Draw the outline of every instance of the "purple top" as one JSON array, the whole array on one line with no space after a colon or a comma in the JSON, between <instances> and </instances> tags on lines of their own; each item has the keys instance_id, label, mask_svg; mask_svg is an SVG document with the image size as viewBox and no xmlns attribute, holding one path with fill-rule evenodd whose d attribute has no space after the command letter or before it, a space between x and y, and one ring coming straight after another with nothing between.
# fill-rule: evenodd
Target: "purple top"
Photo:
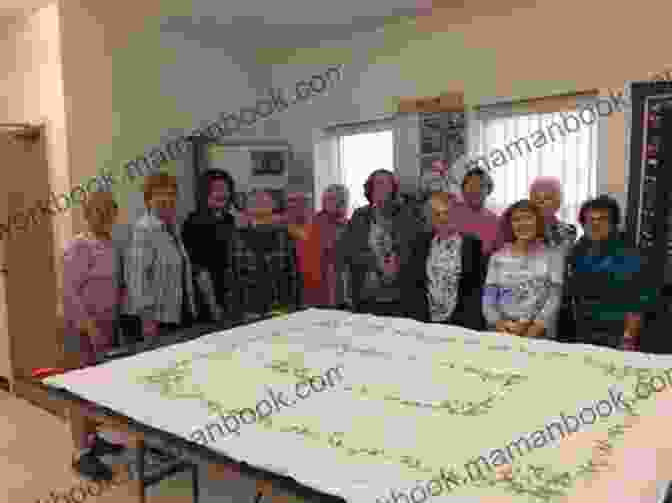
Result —
<instances>
[{"instance_id":1,"label":"purple top","mask_svg":"<svg viewBox=\"0 0 672 503\"><path fill-rule=\"evenodd\" d=\"M70 324L76 324L85 319L110 320L114 319L116 308L121 299L117 273L117 253L111 241L99 240L89 234L82 234L69 243L65 250L64 257L64 312L66 321Z\"/></svg>"}]
</instances>

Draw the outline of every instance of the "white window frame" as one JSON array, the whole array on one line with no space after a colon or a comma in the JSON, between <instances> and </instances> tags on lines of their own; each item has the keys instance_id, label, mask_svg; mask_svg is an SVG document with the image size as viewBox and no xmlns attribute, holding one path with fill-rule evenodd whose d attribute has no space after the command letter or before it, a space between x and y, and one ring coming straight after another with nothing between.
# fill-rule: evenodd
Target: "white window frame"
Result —
<instances>
[{"instance_id":1,"label":"white window frame","mask_svg":"<svg viewBox=\"0 0 672 503\"><path fill-rule=\"evenodd\" d=\"M500 118L512 118L527 115L542 115L546 112L524 111L519 110L520 105L509 99L504 100L498 100L478 106L470 115L467 139L467 159L473 159L503 145L487 145L481 153L481 140L485 124L489 120ZM608 170L608 117L598 117L592 126L581 125L584 127L597 127L596 140L595 190L596 194L609 194L620 200L620 194L612 194L609 189ZM596 102L599 96L595 95L576 97L576 110ZM500 169L506 169L505 165Z\"/></svg>"},{"instance_id":2,"label":"white window frame","mask_svg":"<svg viewBox=\"0 0 672 503\"><path fill-rule=\"evenodd\" d=\"M343 170L341 155L341 139L346 136L387 131L391 131L393 136L393 170L397 174L398 144L398 134L396 120L396 114L356 122L333 124L321 129L314 130L313 135L315 152L314 173L314 193L315 209L320 210L321 194L328 185L335 183L345 184L345 178ZM373 165L371 171L376 170Z\"/></svg>"}]
</instances>

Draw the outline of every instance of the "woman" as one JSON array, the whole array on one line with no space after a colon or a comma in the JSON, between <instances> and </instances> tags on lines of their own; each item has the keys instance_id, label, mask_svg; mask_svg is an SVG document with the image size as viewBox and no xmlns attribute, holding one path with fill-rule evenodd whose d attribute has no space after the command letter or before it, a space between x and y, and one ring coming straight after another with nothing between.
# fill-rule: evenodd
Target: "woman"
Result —
<instances>
[{"instance_id":1,"label":"woman","mask_svg":"<svg viewBox=\"0 0 672 503\"><path fill-rule=\"evenodd\" d=\"M353 307L356 312L373 314L379 316L402 316L405 310L401 302L401 287L399 281L399 272L409 260L412 252L409 246L416 236L420 226L410 209L402 206L398 203L399 183L392 172L383 169L372 172L364 186L365 195L370 204L356 210L349 223L339 250L339 262L349 269L351 276L351 286Z\"/></svg>"},{"instance_id":2,"label":"woman","mask_svg":"<svg viewBox=\"0 0 672 503\"><path fill-rule=\"evenodd\" d=\"M488 172L480 168L473 168L466 173L461 183L463 202L456 205L452 213L453 223L460 232L472 234L479 237L483 245L483 254L488 257L496 246L499 227L499 223L497 215L485 207L485 202L494 190L494 183Z\"/></svg>"},{"instance_id":3,"label":"woman","mask_svg":"<svg viewBox=\"0 0 672 503\"><path fill-rule=\"evenodd\" d=\"M275 224L275 201L271 193L265 190L255 190L250 193L247 214L249 218L248 227L237 229L233 234L230 253L231 259L226 279L233 288L231 303L231 313L235 318L254 317L267 314L276 306L295 308L301 306L301 286L297 267L296 248L294 241L289 235L286 224Z\"/></svg>"},{"instance_id":4,"label":"woman","mask_svg":"<svg viewBox=\"0 0 672 503\"><path fill-rule=\"evenodd\" d=\"M544 217L545 224L544 241L547 246L557 249L566 255L574 244L577 237L577 231L576 226L559 221L556 215L561 205L562 196L561 183L559 179L552 177L537 177L530 186L530 200L537 206ZM562 296L561 306L559 311L557 324L558 340L562 342L575 342L576 333L574 317L566 290Z\"/></svg>"},{"instance_id":5,"label":"woman","mask_svg":"<svg viewBox=\"0 0 672 503\"><path fill-rule=\"evenodd\" d=\"M317 306L329 306L334 307L346 304L347 298L346 274L337 263L336 247L347 227L347 216L349 195L346 186L338 184L334 184L327 187L322 196L322 210L315 217L307 229L303 250L304 264L304 299L306 304Z\"/></svg>"},{"instance_id":6,"label":"woman","mask_svg":"<svg viewBox=\"0 0 672 503\"><path fill-rule=\"evenodd\" d=\"M642 314L653 307L657 293L646 283L653 283L650 279L646 282L645 263L637 250L627 245L619 232L620 210L616 201L606 195L584 203L579 214L579 222L584 226L586 233L573 248L567 260L568 268L567 290L576 316L577 342L616 348L636 349L639 335Z\"/></svg>"},{"instance_id":7,"label":"woman","mask_svg":"<svg viewBox=\"0 0 672 503\"><path fill-rule=\"evenodd\" d=\"M556 215L560 208L562 197L562 188L560 180L554 177L537 177L530 186L529 193L531 202L538 207L543 216L545 225L544 239L547 246L562 249L566 254L577 239L577 230L575 226L560 221Z\"/></svg>"},{"instance_id":8,"label":"woman","mask_svg":"<svg viewBox=\"0 0 672 503\"><path fill-rule=\"evenodd\" d=\"M95 364L97 356L112 348L116 315L123 295L118 274L118 255L111 239L111 231L119 210L110 192L92 192L82 204L88 230L74 238L67 246L64 253L64 311L66 323L64 344L66 367L73 369ZM97 435L95 425L73 410L69 412L69 422L76 450L72 466L80 473L95 480L112 480L112 471L97 457L120 452L124 446L109 443Z\"/></svg>"},{"instance_id":9,"label":"woman","mask_svg":"<svg viewBox=\"0 0 672 503\"><path fill-rule=\"evenodd\" d=\"M424 322L434 322L457 325L474 330L483 330L483 324L481 301L484 268L481 241L475 236L459 233L451 222L451 211L455 204L452 195L445 193L434 193L430 198L433 232L423 233L412 244L414 255L412 261L402 274L403 305L407 308L406 316Z\"/></svg>"},{"instance_id":10,"label":"woman","mask_svg":"<svg viewBox=\"0 0 672 503\"><path fill-rule=\"evenodd\" d=\"M128 297L125 308L127 314L138 316L142 322L142 329L144 337L152 337L169 333L192 324L197 315L194 294L191 263L177 230L176 204L178 189L176 177L165 174L155 174L146 177L144 185L144 197L147 211L133 226L132 239L127 251L125 272L128 289Z\"/></svg>"},{"instance_id":11,"label":"woman","mask_svg":"<svg viewBox=\"0 0 672 503\"><path fill-rule=\"evenodd\" d=\"M195 276L200 289L199 312L203 321L220 321L224 318L230 290L225 278L225 272L229 266L230 257L228 256L231 238L235 225L234 217L230 212L233 206L233 198L235 194L235 183L230 174L219 170L207 170L199 179L199 196L197 210L189 215L183 226L182 237L185 247L192 262ZM203 308L207 306L208 316Z\"/></svg>"},{"instance_id":12,"label":"woman","mask_svg":"<svg viewBox=\"0 0 672 503\"><path fill-rule=\"evenodd\" d=\"M509 207L501 218L503 247L494 253L490 260L485 284L483 304L484 315L489 327L499 331L521 336L554 338L556 331L555 326L562 292L563 272L563 263L562 254L548 247L543 243L544 231L544 218L535 205L528 200L522 200Z\"/></svg>"}]
</instances>

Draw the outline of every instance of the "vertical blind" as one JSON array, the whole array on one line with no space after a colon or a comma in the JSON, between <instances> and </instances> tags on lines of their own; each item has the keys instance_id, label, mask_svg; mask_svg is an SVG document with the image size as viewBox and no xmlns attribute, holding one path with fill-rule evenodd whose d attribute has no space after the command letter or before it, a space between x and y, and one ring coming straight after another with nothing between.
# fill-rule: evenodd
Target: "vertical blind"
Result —
<instances>
[{"instance_id":1,"label":"vertical blind","mask_svg":"<svg viewBox=\"0 0 672 503\"><path fill-rule=\"evenodd\" d=\"M557 217L566 222L576 224L579 208L584 201L595 196L597 189L596 174L597 168L598 120L592 125L581 124L577 131L560 134L556 126L552 128L554 141L550 140L551 136L547 134L547 143L539 148L533 147L531 152L523 151L523 154L507 157L507 163L498 167L493 166L491 171L495 185L494 191L488 202L488 207L499 214L511 204L521 199L529 197L529 186L536 176L553 176L560 179L563 190L562 206ZM533 113L503 116L493 116L480 119L478 131L472 138L471 155L488 156L495 149L505 150L505 147L522 138L533 138L535 132L541 130L546 131L554 123L563 125L563 117L571 115L578 117L579 110L567 110L562 112L546 113Z\"/></svg>"}]
</instances>

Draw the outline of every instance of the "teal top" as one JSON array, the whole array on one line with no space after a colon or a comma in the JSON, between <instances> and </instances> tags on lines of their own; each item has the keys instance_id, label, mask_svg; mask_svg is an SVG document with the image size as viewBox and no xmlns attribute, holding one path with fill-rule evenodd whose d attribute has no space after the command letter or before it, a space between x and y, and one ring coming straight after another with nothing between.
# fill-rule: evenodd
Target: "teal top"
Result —
<instances>
[{"instance_id":1,"label":"teal top","mask_svg":"<svg viewBox=\"0 0 672 503\"><path fill-rule=\"evenodd\" d=\"M593 320L610 321L623 320L626 313L643 313L652 309L658 297L657 289L650 286L646 273L645 261L636 249L629 246L620 238L614 238L598 243L582 238L573 249L568 258L567 264L569 293L576 301L577 311Z\"/></svg>"}]
</instances>

